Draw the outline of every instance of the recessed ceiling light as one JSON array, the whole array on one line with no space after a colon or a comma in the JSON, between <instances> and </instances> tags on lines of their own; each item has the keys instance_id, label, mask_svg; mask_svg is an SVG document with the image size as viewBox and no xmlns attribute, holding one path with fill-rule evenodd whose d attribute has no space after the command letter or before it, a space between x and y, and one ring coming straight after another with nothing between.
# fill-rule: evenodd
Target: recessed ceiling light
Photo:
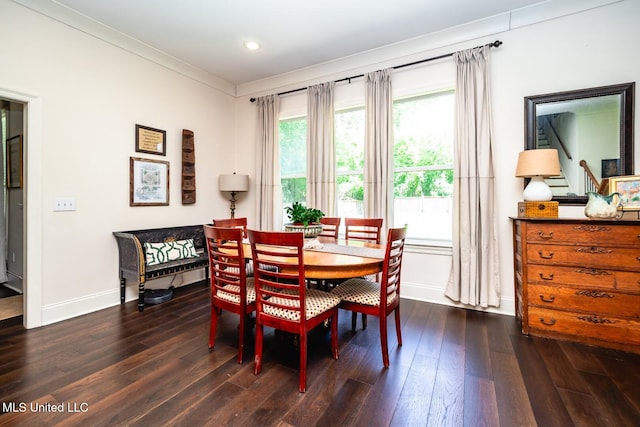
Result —
<instances>
[{"instance_id":1,"label":"recessed ceiling light","mask_svg":"<svg viewBox=\"0 0 640 427\"><path fill-rule=\"evenodd\" d=\"M260 48L260 44L254 41L246 41L245 43L244 41L244 46L249 50L257 50Z\"/></svg>"}]
</instances>

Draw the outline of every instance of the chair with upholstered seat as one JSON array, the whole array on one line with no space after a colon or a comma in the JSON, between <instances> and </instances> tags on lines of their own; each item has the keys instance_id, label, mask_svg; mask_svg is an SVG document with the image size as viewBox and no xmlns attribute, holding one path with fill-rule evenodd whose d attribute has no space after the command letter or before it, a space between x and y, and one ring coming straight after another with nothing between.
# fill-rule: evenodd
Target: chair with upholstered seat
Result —
<instances>
[{"instance_id":1,"label":"chair with upholstered seat","mask_svg":"<svg viewBox=\"0 0 640 427\"><path fill-rule=\"evenodd\" d=\"M320 219L320 223L323 224L323 229L319 236L320 237L329 237L333 238L337 240L338 238L338 234L341 221L341 217L323 217Z\"/></svg>"},{"instance_id":2,"label":"chair with upholstered seat","mask_svg":"<svg viewBox=\"0 0 640 427\"><path fill-rule=\"evenodd\" d=\"M315 289L307 289L305 282L305 269L303 261L303 250L304 240L302 232L271 232L248 230L255 270L256 304L256 324L255 363L254 372L257 376L261 371L262 362L264 326L299 335L300 366L299 391L306 392L307 350L307 333L314 328L330 320L331 352L334 359L338 359L338 348L337 331L339 298L335 295Z\"/></svg>"},{"instance_id":3,"label":"chair with upholstered seat","mask_svg":"<svg viewBox=\"0 0 640 427\"><path fill-rule=\"evenodd\" d=\"M256 297L253 277L247 277L246 268L239 268L245 265L243 246L243 233L240 228L218 227L204 225L204 230L210 265L211 313L209 348L214 348L218 317L222 310L238 314L240 318L238 352L237 361L242 364L246 331L250 323L250 314L256 310Z\"/></svg>"},{"instance_id":4,"label":"chair with upholstered seat","mask_svg":"<svg viewBox=\"0 0 640 427\"><path fill-rule=\"evenodd\" d=\"M333 289L331 293L340 297L342 301L340 307L354 313L358 312L379 317L381 342L383 363L385 367L389 366L387 331L387 318L393 311L395 315L396 333L399 347L402 345L400 318L400 283L402 258L407 227L389 229L381 278L380 283L361 278L355 278L349 279ZM352 329L355 331L355 324Z\"/></svg>"},{"instance_id":5,"label":"chair with upholstered seat","mask_svg":"<svg viewBox=\"0 0 640 427\"><path fill-rule=\"evenodd\" d=\"M345 218L345 239L363 241L371 243L380 244L381 240L381 231L383 222L383 218ZM352 327L355 331L357 320L357 313L352 313ZM362 313L362 321L363 331L367 326L367 319L366 314ZM377 281L380 275L371 275L366 278L370 280Z\"/></svg>"}]
</instances>

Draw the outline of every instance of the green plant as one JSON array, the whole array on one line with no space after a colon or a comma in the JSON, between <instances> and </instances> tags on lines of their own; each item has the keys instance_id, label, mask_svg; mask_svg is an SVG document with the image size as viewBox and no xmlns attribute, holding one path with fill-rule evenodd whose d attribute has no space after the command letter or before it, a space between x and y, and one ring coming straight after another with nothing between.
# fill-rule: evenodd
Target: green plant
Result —
<instances>
[{"instance_id":1,"label":"green plant","mask_svg":"<svg viewBox=\"0 0 640 427\"><path fill-rule=\"evenodd\" d=\"M307 227L311 223L316 223L324 216L323 212L317 209L313 208L308 208L300 203L295 201L291 206L287 206L285 210L290 221L295 224L300 223Z\"/></svg>"}]
</instances>

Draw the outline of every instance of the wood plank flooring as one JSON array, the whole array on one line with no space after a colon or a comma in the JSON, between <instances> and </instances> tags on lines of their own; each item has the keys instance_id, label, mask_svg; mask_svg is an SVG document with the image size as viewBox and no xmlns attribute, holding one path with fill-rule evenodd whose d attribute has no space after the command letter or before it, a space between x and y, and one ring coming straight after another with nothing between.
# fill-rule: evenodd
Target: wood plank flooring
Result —
<instances>
[{"instance_id":1,"label":"wood plank flooring","mask_svg":"<svg viewBox=\"0 0 640 427\"><path fill-rule=\"evenodd\" d=\"M0 426L65 425L115 426L119 425L354 426L640 426L640 355L569 343L522 336L514 318L407 300L401 301L403 345L398 348L391 319L389 338L391 367L382 368L377 319L370 315L367 331L350 332L350 313L340 311L340 359L334 362L330 356L328 331L322 327L312 332L309 343L308 382L306 394L297 393L298 355L291 341L266 329L263 372L258 376L253 376L252 345L248 346L243 366L236 363L237 317L227 312L221 315L215 350L208 350L209 299L206 285L198 284L176 289L173 300L138 312L136 301L40 328L26 331L19 324L0 327Z\"/></svg>"}]
</instances>

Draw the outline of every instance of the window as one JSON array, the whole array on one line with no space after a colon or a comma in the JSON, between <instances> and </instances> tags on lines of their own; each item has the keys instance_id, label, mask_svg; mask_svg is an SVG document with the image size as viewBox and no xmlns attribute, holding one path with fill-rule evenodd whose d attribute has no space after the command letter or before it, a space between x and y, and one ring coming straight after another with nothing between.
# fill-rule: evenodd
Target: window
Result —
<instances>
[{"instance_id":1,"label":"window","mask_svg":"<svg viewBox=\"0 0 640 427\"><path fill-rule=\"evenodd\" d=\"M454 117L454 91L447 91L394 101L394 226L409 225L408 236L412 239L444 241L452 241L453 143Z\"/></svg>"},{"instance_id":2,"label":"window","mask_svg":"<svg viewBox=\"0 0 640 427\"><path fill-rule=\"evenodd\" d=\"M344 217L364 217L364 188L363 184L364 164L364 126L365 118L364 107L336 111L334 119L334 138L336 158L336 183L337 205L337 216Z\"/></svg>"},{"instance_id":3,"label":"window","mask_svg":"<svg viewBox=\"0 0 640 427\"><path fill-rule=\"evenodd\" d=\"M290 206L294 202L306 203L306 170L307 166L306 161L306 154L307 122L306 117L300 117L291 119L279 120L280 167L283 205L283 217L286 221L285 207Z\"/></svg>"},{"instance_id":4,"label":"window","mask_svg":"<svg viewBox=\"0 0 640 427\"><path fill-rule=\"evenodd\" d=\"M409 225L408 236L412 241L434 241L451 242L453 225L452 219L454 99L454 92L451 90L394 100L394 226ZM363 106L335 111L335 134L337 217L364 217L364 152L365 112ZM306 198L306 141L307 123L305 117L280 120L281 179L283 194L283 208L296 201L304 203Z\"/></svg>"}]
</instances>

